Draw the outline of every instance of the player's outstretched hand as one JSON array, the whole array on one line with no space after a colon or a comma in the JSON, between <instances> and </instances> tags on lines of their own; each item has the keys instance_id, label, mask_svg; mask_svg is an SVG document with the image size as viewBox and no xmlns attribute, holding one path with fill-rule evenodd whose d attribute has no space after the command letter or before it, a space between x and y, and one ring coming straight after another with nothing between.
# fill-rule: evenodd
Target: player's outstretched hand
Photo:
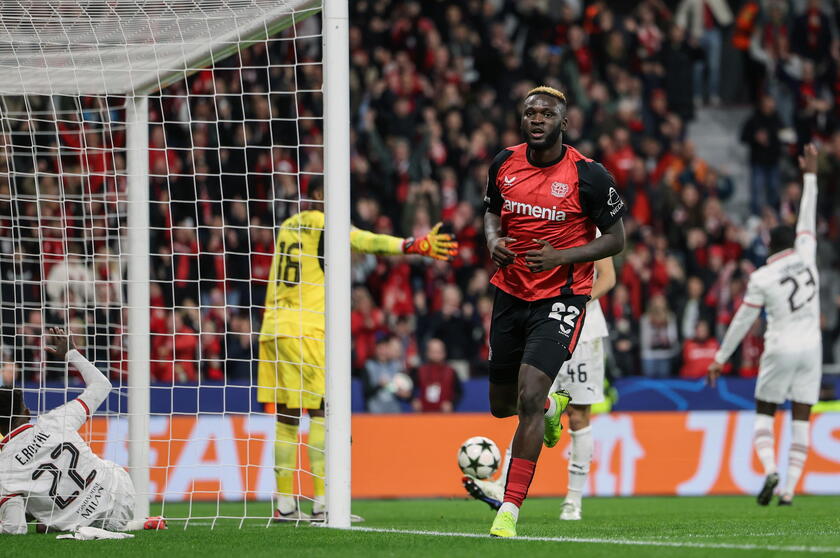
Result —
<instances>
[{"instance_id":1,"label":"player's outstretched hand","mask_svg":"<svg viewBox=\"0 0 840 558\"><path fill-rule=\"evenodd\" d=\"M75 348L74 343L62 328L51 327L49 330L49 334L46 339L46 343L45 350L49 353L65 360L68 351Z\"/></svg>"},{"instance_id":2,"label":"player's outstretched hand","mask_svg":"<svg viewBox=\"0 0 840 558\"><path fill-rule=\"evenodd\" d=\"M438 232L443 223L438 222L431 230L428 234L417 239L407 239L404 248L404 253L409 254L417 254L439 260L450 261L458 254L458 243L451 234Z\"/></svg>"},{"instance_id":3,"label":"player's outstretched hand","mask_svg":"<svg viewBox=\"0 0 840 558\"><path fill-rule=\"evenodd\" d=\"M707 384L712 388L716 387L716 383L717 379L721 374L723 369L723 365L716 362L709 365L707 372Z\"/></svg>"},{"instance_id":4,"label":"player's outstretched hand","mask_svg":"<svg viewBox=\"0 0 840 558\"><path fill-rule=\"evenodd\" d=\"M488 247L491 254L491 258L498 267L504 267L514 262L517 254L506 247L508 242L515 242L515 239L510 237L500 237L491 242Z\"/></svg>"},{"instance_id":5,"label":"player's outstretched hand","mask_svg":"<svg viewBox=\"0 0 840 558\"><path fill-rule=\"evenodd\" d=\"M537 250L530 250L525 253L526 264L531 272L537 272L549 270L564 264L562 256L562 250L557 250L552 247L550 243L543 239L534 239L534 242L542 246Z\"/></svg>"},{"instance_id":6,"label":"player's outstretched hand","mask_svg":"<svg viewBox=\"0 0 840 558\"><path fill-rule=\"evenodd\" d=\"M816 174L818 169L818 157L819 153L814 143L809 143L804 147L803 154L799 158L799 164L803 173L812 173Z\"/></svg>"}]
</instances>

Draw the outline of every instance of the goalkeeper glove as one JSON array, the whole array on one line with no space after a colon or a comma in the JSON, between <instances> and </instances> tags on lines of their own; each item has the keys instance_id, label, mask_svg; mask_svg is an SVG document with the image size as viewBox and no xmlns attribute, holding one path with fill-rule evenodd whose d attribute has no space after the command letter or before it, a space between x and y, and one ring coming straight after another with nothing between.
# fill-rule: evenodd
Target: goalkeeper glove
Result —
<instances>
[{"instance_id":1,"label":"goalkeeper glove","mask_svg":"<svg viewBox=\"0 0 840 558\"><path fill-rule=\"evenodd\" d=\"M411 238L405 239L403 243L403 253L408 254L416 254L440 260L451 261L458 251L458 242L454 240L452 235L445 233L439 233L442 223L438 222L431 230L428 234L417 239Z\"/></svg>"}]
</instances>

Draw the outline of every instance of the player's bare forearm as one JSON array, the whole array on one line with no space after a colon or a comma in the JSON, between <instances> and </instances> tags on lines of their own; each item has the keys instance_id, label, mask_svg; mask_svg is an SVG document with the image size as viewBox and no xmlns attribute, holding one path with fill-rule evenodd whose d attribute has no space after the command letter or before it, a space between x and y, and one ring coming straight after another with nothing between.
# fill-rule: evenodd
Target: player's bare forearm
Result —
<instances>
[{"instance_id":1,"label":"player's bare forearm","mask_svg":"<svg viewBox=\"0 0 840 558\"><path fill-rule=\"evenodd\" d=\"M722 365L729 359L748 332L754 322L760 314L761 309L757 307L742 303L736 312L735 315L730 323L720 347L714 358L715 362Z\"/></svg>"},{"instance_id":2,"label":"player's bare forearm","mask_svg":"<svg viewBox=\"0 0 840 558\"><path fill-rule=\"evenodd\" d=\"M591 294L591 300L597 300L612 289L616 283L616 273L612 257L599 260L594 263L596 277L595 278Z\"/></svg>"},{"instance_id":3,"label":"player's bare forearm","mask_svg":"<svg viewBox=\"0 0 840 558\"><path fill-rule=\"evenodd\" d=\"M816 226L816 205L818 193L817 186L817 182L818 160L819 152L814 144L807 144L803 150L803 154L799 159L800 167L803 173L803 189L800 204L799 214L796 229L797 233L807 233L814 234Z\"/></svg>"},{"instance_id":4,"label":"player's bare forearm","mask_svg":"<svg viewBox=\"0 0 840 558\"><path fill-rule=\"evenodd\" d=\"M508 237L503 237L501 229L501 216L488 211L485 213L484 220L485 235L488 249L494 262L498 267L503 267L513 262L517 254L506 247L507 243L515 239Z\"/></svg>"},{"instance_id":5,"label":"player's bare forearm","mask_svg":"<svg viewBox=\"0 0 840 558\"><path fill-rule=\"evenodd\" d=\"M610 228L602 232L601 236L586 244L560 251L562 255L562 261L560 265L565 265L583 262L592 262L619 254L624 249L625 243L625 235L623 221L619 220Z\"/></svg>"},{"instance_id":6,"label":"player's bare forearm","mask_svg":"<svg viewBox=\"0 0 840 558\"><path fill-rule=\"evenodd\" d=\"M525 253L526 264L532 272L545 271L559 266L583 262L593 262L616 255L624 249L625 237L623 223L620 219L608 229L602 231L602 235L586 244L567 249L559 250L552 247L547 241L535 238L534 242L541 245L540 249L531 250Z\"/></svg>"}]
</instances>

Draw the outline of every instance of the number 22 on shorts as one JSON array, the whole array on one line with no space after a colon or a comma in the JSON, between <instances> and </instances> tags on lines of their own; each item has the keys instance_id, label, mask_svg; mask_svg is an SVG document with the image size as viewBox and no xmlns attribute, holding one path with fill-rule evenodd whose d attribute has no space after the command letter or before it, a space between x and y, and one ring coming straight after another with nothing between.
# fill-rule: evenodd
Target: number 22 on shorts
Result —
<instances>
[{"instance_id":1,"label":"number 22 on shorts","mask_svg":"<svg viewBox=\"0 0 840 558\"><path fill-rule=\"evenodd\" d=\"M549 314L549 318L557 320L561 322L560 330L562 334L568 336L574 329L576 324L576 320L580 314L580 309L574 306L566 306L566 304L562 302L555 302L552 307L552 310Z\"/></svg>"}]
</instances>

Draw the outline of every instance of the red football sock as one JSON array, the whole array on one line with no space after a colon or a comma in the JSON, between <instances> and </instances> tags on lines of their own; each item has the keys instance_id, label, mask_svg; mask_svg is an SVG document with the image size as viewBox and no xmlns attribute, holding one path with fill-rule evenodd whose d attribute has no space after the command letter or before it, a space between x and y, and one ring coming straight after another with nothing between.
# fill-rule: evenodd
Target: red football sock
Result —
<instances>
[{"instance_id":1,"label":"red football sock","mask_svg":"<svg viewBox=\"0 0 840 558\"><path fill-rule=\"evenodd\" d=\"M512 458L509 467L506 486L505 489L504 502L509 502L520 508L526 496L535 472L536 462L531 461L519 458Z\"/></svg>"}]
</instances>

